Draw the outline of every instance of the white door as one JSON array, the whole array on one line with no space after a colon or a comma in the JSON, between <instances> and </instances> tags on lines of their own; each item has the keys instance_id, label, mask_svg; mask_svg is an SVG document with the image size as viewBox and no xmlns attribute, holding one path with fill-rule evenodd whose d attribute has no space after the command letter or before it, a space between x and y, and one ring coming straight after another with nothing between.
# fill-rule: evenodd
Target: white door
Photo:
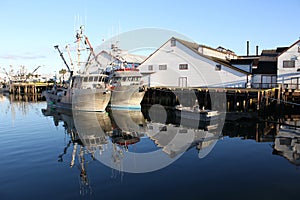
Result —
<instances>
[{"instance_id":1,"label":"white door","mask_svg":"<svg viewBox=\"0 0 300 200\"><path fill-rule=\"evenodd\" d=\"M179 77L179 87L187 87L187 77Z\"/></svg>"}]
</instances>

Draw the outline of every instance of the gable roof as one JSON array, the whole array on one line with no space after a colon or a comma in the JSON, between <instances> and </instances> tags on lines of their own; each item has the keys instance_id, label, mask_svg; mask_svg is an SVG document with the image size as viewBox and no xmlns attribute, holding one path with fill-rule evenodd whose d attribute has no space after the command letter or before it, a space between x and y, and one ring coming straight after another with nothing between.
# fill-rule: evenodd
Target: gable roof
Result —
<instances>
[{"instance_id":1,"label":"gable roof","mask_svg":"<svg viewBox=\"0 0 300 200\"><path fill-rule=\"evenodd\" d=\"M277 60L278 53L276 53L278 52L274 49L270 50L263 50L259 59L259 62L264 62L262 61L269 62L276 62Z\"/></svg>"},{"instance_id":2,"label":"gable roof","mask_svg":"<svg viewBox=\"0 0 300 200\"><path fill-rule=\"evenodd\" d=\"M300 38L299 40L292 44L291 46L287 47L280 47L276 49L282 48L286 48L283 50L282 50L278 56L282 55L284 53L295 45L299 43L300 42Z\"/></svg>"},{"instance_id":3,"label":"gable roof","mask_svg":"<svg viewBox=\"0 0 300 200\"><path fill-rule=\"evenodd\" d=\"M229 61L214 57L205 55L200 53L198 50L199 47L205 45L200 45L196 43L190 42L180 39L172 37L171 39L173 38L177 40L179 42L193 51L199 55L213 61L230 68L241 73L248 75L252 74L248 72L238 68L231 65ZM204 46L207 48L211 48L209 49L217 50L210 47Z\"/></svg>"}]
</instances>

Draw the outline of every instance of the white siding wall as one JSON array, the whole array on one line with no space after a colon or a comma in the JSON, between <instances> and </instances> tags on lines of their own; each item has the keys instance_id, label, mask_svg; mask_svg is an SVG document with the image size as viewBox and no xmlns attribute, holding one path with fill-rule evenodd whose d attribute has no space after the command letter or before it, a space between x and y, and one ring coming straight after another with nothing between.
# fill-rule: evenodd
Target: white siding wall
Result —
<instances>
[{"instance_id":1,"label":"white siding wall","mask_svg":"<svg viewBox=\"0 0 300 200\"><path fill-rule=\"evenodd\" d=\"M180 43L181 42L176 41L176 46L172 47L169 41L160 49L156 52L142 64L139 68L142 74L153 72L150 76L150 86L179 86L180 77L184 80L186 76L187 80L187 87L196 87L203 86L218 87L222 86L231 87L245 87L247 75L243 74L225 66L221 66L221 71L216 71L215 67L217 63L201 56ZM188 64L188 70L179 70L179 64ZM159 70L159 65L167 65L167 70ZM153 65L153 71L149 71L148 68L149 65Z\"/></svg>"},{"instance_id":2,"label":"white siding wall","mask_svg":"<svg viewBox=\"0 0 300 200\"><path fill-rule=\"evenodd\" d=\"M298 47L299 49L300 42L297 43L299 44L295 44L285 52L281 54L278 58L278 80L277 78L278 83L286 84L290 84L291 82L291 78L295 78L300 77L300 71L296 71L299 70L300 70L300 55ZM283 65L283 61L287 61L289 60L295 60L295 67L293 68L284 68Z\"/></svg>"}]
</instances>

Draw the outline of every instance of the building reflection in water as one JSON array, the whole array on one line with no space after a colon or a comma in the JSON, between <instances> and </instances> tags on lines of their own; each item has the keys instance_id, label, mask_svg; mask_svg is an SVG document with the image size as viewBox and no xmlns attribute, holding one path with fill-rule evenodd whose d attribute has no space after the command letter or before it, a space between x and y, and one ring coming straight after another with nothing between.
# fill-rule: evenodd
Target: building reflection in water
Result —
<instances>
[{"instance_id":1,"label":"building reflection in water","mask_svg":"<svg viewBox=\"0 0 300 200\"><path fill-rule=\"evenodd\" d=\"M273 154L282 156L288 160L293 164L297 166L300 166L300 126L286 126L281 126L279 131L275 138L275 141L273 146L274 150L273 149ZM300 124L300 121L296 121L298 125Z\"/></svg>"},{"instance_id":2,"label":"building reflection in water","mask_svg":"<svg viewBox=\"0 0 300 200\"><path fill-rule=\"evenodd\" d=\"M244 139L252 139L258 142L268 142L272 143L273 151L273 155L278 155L283 157L289 161L292 164L296 166L300 166L300 116L293 116L293 118L288 118L284 116L280 120L281 123L273 122L242 121L226 122L224 126L223 132L223 136L236 137L240 137Z\"/></svg>"}]
</instances>

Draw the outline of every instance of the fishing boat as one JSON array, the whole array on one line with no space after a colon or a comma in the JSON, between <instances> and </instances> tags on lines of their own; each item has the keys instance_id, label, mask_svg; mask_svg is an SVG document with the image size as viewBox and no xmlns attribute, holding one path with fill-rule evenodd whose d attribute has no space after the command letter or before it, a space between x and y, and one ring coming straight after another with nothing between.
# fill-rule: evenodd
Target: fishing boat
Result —
<instances>
[{"instance_id":1,"label":"fishing boat","mask_svg":"<svg viewBox=\"0 0 300 200\"><path fill-rule=\"evenodd\" d=\"M184 119L195 120L202 122L208 122L217 121L219 117L219 113L218 111L214 111L207 109L203 108L201 109L199 105L195 105L191 107L185 107L181 105L177 105L176 107L175 105L175 112L177 117L180 117Z\"/></svg>"},{"instance_id":2,"label":"fishing boat","mask_svg":"<svg viewBox=\"0 0 300 200\"><path fill-rule=\"evenodd\" d=\"M75 110L88 111L105 111L108 104L111 96L111 92L109 90L106 85L105 80L107 76L103 74L92 75L91 73L86 75L78 75L72 76L70 82L64 86L59 86L55 85L52 90L44 91L42 94L45 98L49 106L62 108Z\"/></svg>"},{"instance_id":3,"label":"fishing boat","mask_svg":"<svg viewBox=\"0 0 300 200\"><path fill-rule=\"evenodd\" d=\"M111 92L109 88L107 83L108 75L101 73L88 73L89 58L85 64L85 68L83 72L80 72L81 63L80 61L81 51L85 50L89 50L89 56L94 55L95 56L93 49L87 37L83 34L84 28L82 25L76 35L77 51L77 70L75 70L69 51L68 52L70 59L72 68L71 70L57 44L54 48L59 52L59 54L67 68L70 75L68 81L63 85L58 86L55 84L52 90L46 91L42 94L46 99L49 106L51 106L75 110L86 111L105 111L106 108L110 100ZM85 44L89 47L81 47L81 44ZM66 48L68 51L68 44Z\"/></svg>"},{"instance_id":4,"label":"fishing boat","mask_svg":"<svg viewBox=\"0 0 300 200\"><path fill-rule=\"evenodd\" d=\"M99 66L104 74L108 75L108 83L111 87L112 94L110 102L109 107L116 109L140 109L141 105L140 104L145 94L145 90L143 86L143 82L141 80L142 76L138 69L136 68L138 64L144 60L143 56L131 54L118 48L117 45L112 44L110 51L103 50L95 56L91 61L91 65L95 66Z\"/></svg>"},{"instance_id":5,"label":"fishing boat","mask_svg":"<svg viewBox=\"0 0 300 200\"><path fill-rule=\"evenodd\" d=\"M108 79L112 89L112 93L109 105L112 108L125 108L140 109L141 105L140 104L144 96L145 92L145 91L141 84L141 79L142 75L140 73L138 69L126 68L119 68L121 69L116 69L111 72Z\"/></svg>"}]
</instances>

